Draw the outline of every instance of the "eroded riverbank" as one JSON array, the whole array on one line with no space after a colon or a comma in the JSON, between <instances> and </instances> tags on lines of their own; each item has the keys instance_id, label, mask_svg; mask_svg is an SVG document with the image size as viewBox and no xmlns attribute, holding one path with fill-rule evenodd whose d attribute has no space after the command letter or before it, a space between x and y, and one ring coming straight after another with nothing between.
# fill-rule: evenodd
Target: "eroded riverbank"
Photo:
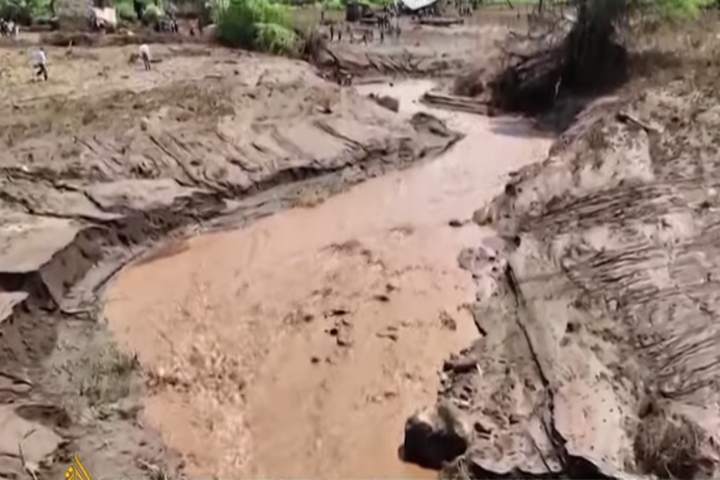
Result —
<instances>
[{"instance_id":1,"label":"eroded riverbank","mask_svg":"<svg viewBox=\"0 0 720 480\"><path fill-rule=\"evenodd\" d=\"M163 66L148 73L128 66L127 58L136 48L48 49L49 57L60 59L53 67L53 81L42 85L23 81L27 66L14 48L0 50L10 76L0 98L0 142L4 147L0 153L0 362L0 425L5 425L0 452L0 476L23 476L30 465L40 465L39 475L51 477L65 475L69 451L77 453L95 478L179 477L183 468L141 416L138 400L153 382L132 355L118 351L102 320L97 299L109 279L130 260L138 258L161 241L206 231L218 221L245 222L296 205L305 205L373 177L431 158L461 138L433 116L418 115L409 122L364 97L320 79L307 63L199 45L159 45L154 49Z\"/></svg>"},{"instance_id":2,"label":"eroded riverbank","mask_svg":"<svg viewBox=\"0 0 720 480\"><path fill-rule=\"evenodd\" d=\"M469 314L460 306L474 300L475 282L457 266L457 253L464 247L492 240L490 232L451 221L468 219L475 209L501 191L509 172L544 157L552 139L539 137L520 121L434 112L467 136L438 160L367 182L314 207L289 210L258 221L244 229L193 238L156 259L125 270L109 289L105 312L111 329L122 347L137 352L142 366L153 374L155 385L146 401L146 416L169 444L185 455L189 474L197 476L244 477L261 475L279 477L424 477L434 475L398 461L404 419L418 407L435 401L438 367L449 354L467 345L478 334ZM403 116L420 107L413 101L432 85L426 82L379 88L400 98Z\"/></svg>"}]
</instances>

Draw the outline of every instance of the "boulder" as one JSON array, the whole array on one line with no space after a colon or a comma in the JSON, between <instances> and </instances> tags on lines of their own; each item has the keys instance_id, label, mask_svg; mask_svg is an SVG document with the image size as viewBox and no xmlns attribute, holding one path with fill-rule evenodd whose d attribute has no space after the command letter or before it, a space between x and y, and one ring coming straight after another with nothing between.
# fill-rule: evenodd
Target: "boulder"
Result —
<instances>
[{"instance_id":1,"label":"boulder","mask_svg":"<svg viewBox=\"0 0 720 480\"><path fill-rule=\"evenodd\" d=\"M377 95L371 94L370 97L379 105L387 109L397 113L399 110L399 100L393 97L385 95Z\"/></svg>"},{"instance_id":2,"label":"boulder","mask_svg":"<svg viewBox=\"0 0 720 480\"><path fill-rule=\"evenodd\" d=\"M465 452L471 440L471 429L469 429L461 411L451 403L441 402L435 407L424 410L412 416L406 421L403 453L404 461L414 463L426 468L439 469L446 463L453 460Z\"/></svg>"}]
</instances>

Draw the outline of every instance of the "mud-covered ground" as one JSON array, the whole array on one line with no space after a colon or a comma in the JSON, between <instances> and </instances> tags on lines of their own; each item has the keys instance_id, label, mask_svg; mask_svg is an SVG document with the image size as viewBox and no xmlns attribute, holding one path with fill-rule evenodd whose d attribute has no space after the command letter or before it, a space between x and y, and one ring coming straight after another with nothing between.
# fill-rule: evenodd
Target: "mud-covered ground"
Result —
<instances>
[{"instance_id":1,"label":"mud-covered ground","mask_svg":"<svg viewBox=\"0 0 720 480\"><path fill-rule=\"evenodd\" d=\"M158 429L166 441L187 457L186 474L194 478L434 478L437 473L402 462L398 457L405 419L420 405L432 402L437 388L437 370L445 358L478 336L471 317L462 305L474 299L473 279L456 264L457 251L492 234L462 222L482 203L501 191L509 171L545 157L551 141L517 121L513 136L499 131L507 122L464 114L437 111L450 127L466 134L453 148L432 161L371 180L307 208L297 208L277 213L240 229L197 237L173 246L153 259L125 268L105 291L104 315L121 349L136 352L143 369L156 377L145 400L144 418ZM415 102L434 82L426 81L364 86L357 90L393 95L401 102L400 117L407 118L424 106Z\"/></svg>"},{"instance_id":2,"label":"mud-covered ground","mask_svg":"<svg viewBox=\"0 0 720 480\"><path fill-rule=\"evenodd\" d=\"M461 138L436 118L421 114L409 121L346 88L323 81L307 63L199 45L153 45L154 71L144 72L131 58L137 47L49 48L50 82L31 82L27 48L0 48L0 211L0 478L58 478L76 452L95 478L180 475L183 463L144 423L139 400L144 391L178 378L141 370L138 359L117 349L105 328L96 295L119 268L169 236L186 236L231 222L239 225L286 207L309 206L351 184L440 154ZM409 422L411 437L425 440L416 447L433 466L460 455L444 473L476 478L498 474L559 472L589 478L597 474L646 473L683 478L716 474L719 436L715 306L716 142L717 115L713 55L688 35L686 48L699 56L668 67L661 80L675 83L596 102L559 141L545 162L521 169L498 198L474 217L478 223L493 225L507 241L506 247L464 249L458 262L478 279L495 278L493 289L479 281L474 317L483 338L444 365L438 405ZM379 45L331 44L319 64L357 76L443 76L461 71L465 56L481 60L509 27L469 24L456 28L407 29L400 40ZM428 423L441 435L414 435ZM222 385L242 382L229 372Z\"/></svg>"},{"instance_id":3,"label":"mud-covered ground","mask_svg":"<svg viewBox=\"0 0 720 480\"><path fill-rule=\"evenodd\" d=\"M153 46L154 70L145 73L136 62L128 62L137 47L48 48L50 81L32 83L26 48L0 49L3 87L0 97L0 192L0 323L0 477L21 479L28 471L48 479L63 475L72 454L77 453L95 478L135 477L144 474L178 474L181 462L163 447L151 430L143 428L138 396L150 379L141 377L136 359L114 348L97 313L96 293L119 267L168 234L181 235L211 227L210 220L232 212L233 222L247 221L288 206L308 204L366 178L437 155L460 138L434 118L420 114L408 122L370 100L321 80L306 63L202 46Z\"/></svg>"},{"instance_id":4,"label":"mud-covered ground","mask_svg":"<svg viewBox=\"0 0 720 480\"><path fill-rule=\"evenodd\" d=\"M546 161L519 170L499 197L474 215L477 224L494 226L506 239L506 247L467 249L460 254L459 263L477 277L494 276L494 288L479 289L473 317L484 337L445 364L446 374L437 405L408 422L409 440L428 463L459 456L444 472L451 477L478 478L499 475L568 475L574 478L625 477L632 474L684 479L717 477L720 433L717 309L718 139L717 38L696 31L677 34L673 47L656 43L666 53L647 57L642 65L644 78L613 97L594 101L556 143ZM655 68L659 76L647 75Z\"/></svg>"},{"instance_id":5,"label":"mud-covered ground","mask_svg":"<svg viewBox=\"0 0 720 480\"><path fill-rule=\"evenodd\" d=\"M448 80L465 70L469 65L477 65L497 53L496 43L504 39L510 31L522 30L526 25L528 7L520 7L516 10L490 8L478 11L473 17L463 19L463 23L451 26L438 26L422 25L409 17L401 17L401 32L399 36L387 33L381 41L379 32L376 28L355 24L350 27L351 34L347 30L349 24L341 22L335 24L334 31L343 30L343 36L339 41L336 33L333 41L329 41L330 29L328 25L320 30L326 38L326 49L317 52L314 62L328 74L336 72L351 76L357 83L389 78L402 78L409 77ZM360 40L365 32L372 32L372 39L366 43ZM453 19L454 11L450 10L447 17Z\"/></svg>"}]
</instances>

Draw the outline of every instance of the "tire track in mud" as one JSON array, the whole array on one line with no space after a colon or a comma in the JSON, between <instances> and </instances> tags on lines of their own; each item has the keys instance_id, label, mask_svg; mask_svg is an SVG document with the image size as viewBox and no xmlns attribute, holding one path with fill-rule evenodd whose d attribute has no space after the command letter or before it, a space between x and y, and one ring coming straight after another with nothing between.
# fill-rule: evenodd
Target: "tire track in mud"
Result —
<instances>
[{"instance_id":1,"label":"tire track in mud","mask_svg":"<svg viewBox=\"0 0 720 480\"><path fill-rule=\"evenodd\" d=\"M711 140L720 121L712 95L688 95L681 83L669 88L647 92L630 102L605 105L596 112L590 109L584 130L576 131L544 163L520 169L501 195L474 216L478 223L495 225L506 240L505 252L480 249L463 257L486 259L466 264L477 278L505 268L511 279L496 274L493 294L480 296L473 309L476 321L489 333L460 356L479 368L469 373L452 373L438 403L456 405L454 422L467 427L456 429L446 422L424 422L430 431L465 441L467 451L447 467L447 474L467 478L512 474L539 476L562 474L571 478L624 477L641 474L688 479L718 475L720 427L717 403L720 398L719 340L714 306L719 300L716 286L718 217L716 184L720 169ZM505 324L510 314L518 320L528 354L507 347L517 344L517 335ZM664 126L651 133L626 121L630 109L632 116ZM548 423L547 431L532 434L537 407ZM508 401L507 387L532 404ZM538 366L539 381L526 369L534 360ZM540 391L553 397L553 406L542 402ZM529 448L525 441L529 431L536 445ZM411 420L410 438L420 434ZM497 369L498 360L508 367Z\"/></svg>"}]
</instances>

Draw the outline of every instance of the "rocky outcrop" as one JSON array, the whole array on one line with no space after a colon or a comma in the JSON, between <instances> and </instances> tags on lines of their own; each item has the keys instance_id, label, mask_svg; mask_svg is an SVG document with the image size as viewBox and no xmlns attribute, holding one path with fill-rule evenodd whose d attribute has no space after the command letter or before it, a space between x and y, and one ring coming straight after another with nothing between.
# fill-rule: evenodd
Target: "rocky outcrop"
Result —
<instances>
[{"instance_id":1,"label":"rocky outcrop","mask_svg":"<svg viewBox=\"0 0 720 480\"><path fill-rule=\"evenodd\" d=\"M405 427L403 455L405 461L418 464L426 468L439 469L446 463L453 460L465 452L471 439L470 430L459 409L450 403L444 402L434 408L429 408L410 417L407 421Z\"/></svg>"}]
</instances>

